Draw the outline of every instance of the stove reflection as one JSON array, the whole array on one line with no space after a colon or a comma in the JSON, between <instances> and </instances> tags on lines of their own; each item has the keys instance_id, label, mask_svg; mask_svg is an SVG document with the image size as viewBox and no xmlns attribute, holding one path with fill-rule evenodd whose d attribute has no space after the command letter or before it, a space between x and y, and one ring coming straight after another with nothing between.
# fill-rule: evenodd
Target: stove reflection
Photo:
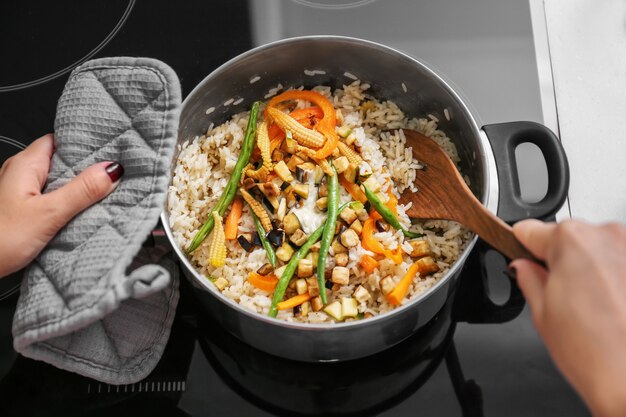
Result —
<instances>
[{"instance_id":1,"label":"stove reflection","mask_svg":"<svg viewBox=\"0 0 626 417\"><path fill-rule=\"evenodd\" d=\"M210 364L226 384L249 402L273 414L280 415L375 415L398 404L421 387L444 360L462 410L466 416L482 416L482 399L479 387L472 381L465 381L453 342L455 324L451 317L453 300L452 296L442 310L420 331L396 346L367 358L344 362L324 363L297 362L276 357L253 348L237 339L209 318L199 324L199 343Z\"/></svg>"}]
</instances>

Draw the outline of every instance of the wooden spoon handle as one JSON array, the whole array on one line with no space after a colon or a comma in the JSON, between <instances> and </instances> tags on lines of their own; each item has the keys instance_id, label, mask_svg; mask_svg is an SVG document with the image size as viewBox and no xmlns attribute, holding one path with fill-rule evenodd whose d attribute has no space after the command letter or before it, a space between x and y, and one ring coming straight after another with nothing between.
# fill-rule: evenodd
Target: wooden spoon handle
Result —
<instances>
[{"instance_id":1,"label":"wooden spoon handle","mask_svg":"<svg viewBox=\"0 0 626 417\"><path fill-rule=\"evenodd\" d=\"M513 233L512 227L496 216L477 201L473 208L481 212L464 219L466 225L494 248L501 252L508 258L512 260L518 258L529 259L546 268L545 262L537 258L520 243Z\"/></svg>"}]
</instances>

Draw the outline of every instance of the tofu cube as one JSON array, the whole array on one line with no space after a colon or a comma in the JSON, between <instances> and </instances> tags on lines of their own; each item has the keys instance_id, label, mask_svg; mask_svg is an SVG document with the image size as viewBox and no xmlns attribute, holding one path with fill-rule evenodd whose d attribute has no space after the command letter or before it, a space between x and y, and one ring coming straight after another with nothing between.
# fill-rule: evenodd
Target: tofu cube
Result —
<instances>
[{"instance_id":1,"label":"tofu cube","mask_svg":"<svg viewBox=\"0 0 626 417\"><path fill-rule=\"evenodd\" d=\"M331 277L331 281L336 284L345 285L349 283L349 269L345 267L339 266L337 266L333 268Z\"/></svg>"},{"instance_id":2,"label":"tofu cube","mask_svg":"<svg viewBox=\"0 0 626 417\"><path fill-rule=\"evenodd\" d=\"M310 296L313 297L319 296L320 293L319 288L318 282L316 277L306 278L307 287L307 291Z\"/></svg>"},{"instance_id":3,"label":"tofu cube","mask_svg":"<svg viewBox=\"0 0 626 417\"><path fill-rule=\"evenodd\" d=\"M280 278L282 275L285 269L286 269L286 265L282 265L284 266L279 267L274 270L274 275L278 278Z\"/></svg>"},{"instance_id":4,"label":"tofu cube","mask_svg":"<svg viewBox=\"0 0 626 417\"><path fill-rule=\"evenodd\" d=\"M323 307L323 303L320 296L316 296L310 300L312 309L315 312L320 311Z\"/></svg>"},{"instance_id":5,"label":"tofu cube","mask_svg":"<svg viewBox=\"0 0 626 417\"><path fill-rule=\"evenodd\" d=\"M358 235L360 235L362 232L363 227L361 222L358 218L350 225L350 229L354 230L357 234Z\"/></svg>"},{"instance_id":6,"label":"tofu cube","mask_svg":"<svg viewBox=\"0 0 626 417\"><path fill-rule=\"evenodd\" d=\"M349 207L345 207L341 212L339 216L342 220L344 220L349 226L354 220L358 219L355 211Z\"/></svg>"},{"instance_id":7,"label":"tofu cube","mask_svg":"<svg viewBox=\"0 0 626 417\"><path fill-rule=\"evenodd\" d=\"M221 277L219 277L214 281L214 285L221 291L222 291L227 287L229 283L225 278Z\"/></svg>"},{"instance_id":8,"label":"tofu cube","mask_svg":"<svg viewBox=\"0 0 626 417\"><path fill-rule=\"evenodd\" d=\"M361 285L359 285L356 289L353 294L354 298L359 302L366 302L372 299L371 295L367 289Z\"/></svg>"},{"instance_id":9,"label":"tofu cube","mask_svg":"<svg viewBox=\"0 0 626 417\"><path fill-rule=\"evenodd\" d=\"M308 292L308 288L306 280L302 278L296 280L296 291L298 295L304 294Z\"/></svg>"},{"instance_id":10,"label":"tofu cube","mask_svg":"<svg viewBox=\"0 0 626 417\"><path fill-rule=\"evenodd\" d=\"M309 277L314 274L313 273L313 263L308 259L301 259L298 264L297 271L297 276L300 278L304 278Z\"/></svg>"},{"instance_id":11,"label":"tofu cube","mask_svg":"<svg viewBox=\"0 0 626 417\"><path fill-rule=\"evenodd\" d=\"M352 163L351 162L343 173L344 177L347 181L351 183L355 183L357 175L358 168L356 164Z\"/></svg>"},{"instance_id":12,"label":"tofu cube","mask_svg":"<svg viewBox=\"0 0 626 417\"><path fill-rule=\"evenodd\" d=\"M341 266L343 267L347 265L349 261L349 257L347 253L340 253L335 255L335 263L337 266Z\"/></svg>"},{"instance_id":13,"label":"tofu cube","mask_svg":"<svg viewBox=\"0 0 626 417\"><path fill-rule=\"evenodd\" d=\"M341 301L342 307L342 313L344 317L356 317L358 314L357 302L354 298L348 297L342 297Z\"/></svg>"},{"instance_id":14,"label":"tofu cube","mask_svg":"<svg viewBox=\"0 0 626 417\"><path fill-rule=\"evenodd\" d=\"M307 301L300 305L300 315L303 317L309 316L308 315L311 309L311 303L308 301Z\"/></svg>"},{"instance_id":15,"label":"tofu cube","mask_svg":"<svg viewBox=\"0 0 626 417\"><path fill-rule=\"evenodd\" d=\"M412 240L408 243L412 246L412 251L409 255L413 258L419 258L430 255L431 251L430 246L427 240Z\"/></svg>"},{"instance_id":16,"label":"tofu cube","mask_svg":"<svg viewBox=\"0 0 626 417\"><path fill-rule=\"evenodd\" d=\"M348 248L356 246L359 242L359 238L357 233L352 229L346 229L341 235L341 241L342 245Z\"/></svg>"},{"instance_id":17,"label":"tofu cube","mask_svg":"<svg viewBox=\"0 0 626 417\"><path fill-rule=\"evenodd\" d=\"M435 272L439 271L439 267L431 256L427 256L415 261L419 266L419 271L421 276L429 275Z\"/></svg>"},{"instance_id":18,"label":"tofu cube","mask_svg":"<svg viewBox=\"0 0 626 417\"><path fill-rule=\"evenodd\" d=\"M362 221L360 222L364 222L369 218L369 214L365 208L362 208L356 211L356 212L358 220Z\"/></svg>"},{"instance_id":19,"label":"tofu cube","mask_svg":"<svg viewBox=\"0 0 626 417\"><path fill-rule=\"evenodd\" d=\"M318 253L320 251L321 247L321 242L319 241L310 247L310 252L314 252Z\"/></svg>"},{"instance_id":20,"label":"tofu cube","mask_svg":"<svg viewBox=\"0 0 626 417\"><path fill-rule=\"evenodd\" d=\"M383 278L380 282L381 292L385 295L389 294L395 287L396 285L391 276L390 276Z\"/></svg>"},{"instance_id":21,"label":"tofu cube","mask_svg":"<svg viewBox=\"0 0 626 417\"><path fill-rule=\"evenodd\" d=\"M308 235L301 230L302 229L298 229L290 236L289 240L294 244L299 247L303 245L306 241L308 239Z\"/></svg>"}]
</instances>

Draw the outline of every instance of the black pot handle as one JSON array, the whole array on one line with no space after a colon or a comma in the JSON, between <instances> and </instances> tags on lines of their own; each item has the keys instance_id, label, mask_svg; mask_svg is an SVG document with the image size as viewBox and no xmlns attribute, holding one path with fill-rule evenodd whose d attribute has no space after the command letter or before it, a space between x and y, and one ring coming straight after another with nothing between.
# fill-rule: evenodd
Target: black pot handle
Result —
<instances>
[{"instance_id":1,"label":"black pot handle","mask_svg":"<svg viewBox=\"0 0 626 417\"><path fill-rule=\"evenodd\" d=\"M495 304L489 296L488 273L486 262L486 255L490 250L497 254L483 239L478 239L463 268L457 286L452 313L453 320L460 322L485 324L490 323L502 323L510 321L517 317L522 311L525 305L525 300L515 280L505 275L503 270L503 279L510 279L510 286L508 300L502 304Z\"/></svg>"},{"instance_id":2,"label":"black pot handle","mask_svg":"<svg viewBox=\"0 0 626 417\"><path fill-rule=\"evenodd\" d=\"M569 184L569 167L563 147L554 133L546 127L537 123L525 121L493 124L483 126L493 150L499 179L499 201L497 215L508 223L513 223L522 219L531 217L545 220L552 218L566 200ZM535 203L527 203L522 200L515 156L515 148L522 143L533 143L538 147L544 156L548 172L548 188L546 196L540 201Z\"/></svg>"}]
</instances>

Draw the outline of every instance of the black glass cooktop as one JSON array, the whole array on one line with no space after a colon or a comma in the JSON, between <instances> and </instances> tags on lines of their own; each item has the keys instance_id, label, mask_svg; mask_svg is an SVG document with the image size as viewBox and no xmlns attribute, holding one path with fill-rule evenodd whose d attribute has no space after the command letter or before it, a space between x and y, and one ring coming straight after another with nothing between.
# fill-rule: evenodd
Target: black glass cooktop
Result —
<instances>
[{"instance_id":1,"label":"black glass cooktop","mask_svg":"<svg viewBox=\"0 0 626 417\"><path fill-rule=\"evenodd\" d=\"M454 295L430 323L409 339L372 357L341 363L301 363L279 359L254 349L230 335L200 310L188 285L183 283L178 312L167 349L156 370L145 380L132 385L110 386L19 356L13 349L10 329L21 274L0 280L0 416L195 416L346 415L417 416L585 416L588 412L554 367L530 323L529 314L517 287L502 274L506 263L495 254L487 254L488 278L482 279L484 267L478 256L470 257ZM0 3L0 136L0 163L36 138L53 130L56 102L72 68L90 58L125 55L154 57L168 63L177 72L185 95L214 68L252 46L252 27L272 22L254 22L247 1L164 1L130 0L46 2L7 0ZM332 13L333 2L296 1L301 5L322 4ZM403 1L386 0L390 7L402 7ZM266 1L271 8L291 0ZM341 6L372 1L360 2L336 2Z\"/></svg>"}]
</instances>

